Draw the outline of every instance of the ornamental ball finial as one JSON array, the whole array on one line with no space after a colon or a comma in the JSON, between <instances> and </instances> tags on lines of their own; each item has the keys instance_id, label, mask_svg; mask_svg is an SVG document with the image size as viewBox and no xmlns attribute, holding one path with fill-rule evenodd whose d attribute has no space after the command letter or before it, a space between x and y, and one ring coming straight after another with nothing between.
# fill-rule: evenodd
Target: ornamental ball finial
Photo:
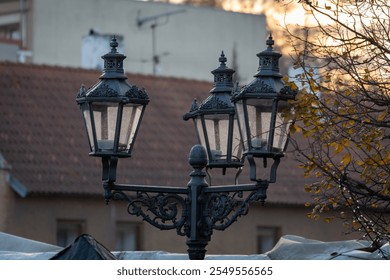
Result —
<instances>
[{"instance_id":1,"label":"ornamental ball finial","mask_svg":"<svg viewBox=\"0 0 390 280\"><path fill-rule=\"evenodd\" d=\"M115 35L114 35L110 43L111 51L111 52L116 53L117 51L118 43Z\"/></svg>"},{"instance_id":2,"label":"ornamental ball finial","mask_svg":"<svg viewBox=\"0 0 390 280\"><path fill-rule=\"evenodd\" d=\"M222 51L220 56L219 61L221 64L221 66L226 66L225 62L226 63L227 62L227 58L225 56L223 51Z\"/></svg>"},{"instance_id":3,"label":"ornamental ball finial","mask_svg":"<svg viewBox=\"0 0 390 280\"><path fill-rule=\"evenodd\" d=\"M274 41L272 37L272 34L270 34L268 40L267 39L266 43L268 47L268 50L272 50L273 49Z\"/></svg>"},{"instance_id":4,"label":"ornamental ball finial","mask_svg":"<svg viewBox=\"0 0 390 280\"><path fill-rule=\"evenodd\" d=\"M196 145L194 145L191 150L189 156L189 164L194 168L202 168L206 167L207 163L207 155L206 150L202 145L198 144Z\"/></svg>"}]
</instances>

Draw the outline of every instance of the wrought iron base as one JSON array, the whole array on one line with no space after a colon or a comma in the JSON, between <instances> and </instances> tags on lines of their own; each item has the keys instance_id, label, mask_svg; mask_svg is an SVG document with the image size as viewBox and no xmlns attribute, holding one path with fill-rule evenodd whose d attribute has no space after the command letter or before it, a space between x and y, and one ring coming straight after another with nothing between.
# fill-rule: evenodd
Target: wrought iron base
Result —
<instances>
[{"instance_id":1,"label":"wrought iron base","mask_svg":"<svg viewBox=\"0 0 390 280\"><path fill-rule=\"evenodd\" d=\"M113 200L125 200L128 204L127 210L130 215L140 216L145 221L157 228L164 230L176 229L178 235L187 236L188 255L191 260L201 260L205 258L206 248L214 230L225 230L240 217L248 213L250 202L256 201L265 203L268 181L257 181L253 184L218 186L209 186L205 179L206 175L204 171L207 164L206 150L202 145L195 145L190 152L189 162L193 168L193 172L190 174L191 178L186 188L162 186L129 185L115 184L116 160L103 159L103 166L105 197L106 201Z\"/></svg>"}]
</instances>

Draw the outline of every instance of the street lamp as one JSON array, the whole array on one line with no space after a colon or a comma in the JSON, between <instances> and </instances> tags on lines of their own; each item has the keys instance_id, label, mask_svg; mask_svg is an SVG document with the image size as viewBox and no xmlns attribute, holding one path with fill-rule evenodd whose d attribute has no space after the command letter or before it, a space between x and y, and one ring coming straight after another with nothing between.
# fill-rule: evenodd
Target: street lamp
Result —
<instances>
[{"instance_id":1,"label":"street lamp","mask_svg":"<svg viewBox=\"0 0 390 280\"><path fill-rule=\"evenodd\" d=\"M149 101L146 91L128 83L123 68L123 60L127 57L122 54L119 54L116 49L118 45L116 38L113 38L110 44L112 50L103 56L104 62L104 68L103 73L100 77L100 81L87 91L83 85L77 97L77 103L80 105L91 151L90 155L95 156L112 158L113 157L130 157L134 143L145 108Z\"/></svg>"},{"instance_id":2,"label":"street lamp","mask_svg":"<svg viewBox=\"0 0 390 280\"><path fill-rule=\"evenodd\" d=\"M285 85L279 72L279 58L283 55L273 51L274 40L271 35L266 42L268 46L266 50L257 54L259 58L259 65L258 72L254 75L255 79L241 89L236 89L232 99L235 105L241 135L244 147L244 153L250 165L250 179L254 181L260 180L256 176L256 167L255 158L259 158L263 159L263 166L267 167L267 159L272 158L274 162L271 168L271 174L269 182L273 184L276 180L276 170L282 157L287 147L288 141L289 130L292 120L286 117L290 111L289 100L294 100L297 92L290 87Z\"/></svg>"},{"instance_id":3,"label":"street lamp","mask_svg":"<svg viewBox=\"0 0 390 280\"><path fill-rule=\"evenodd\" d=\"M200 144L206 147L208 158L207 168L222 168L225 175L226 168L240 168L243 166L242 147L234 105L231 100L233 89L233 80L232 76L235 71L226 66L226 58L223 51L219 59L220 66L211 72L214 76L214 86L210 92L212 94L199 105L195 99L189 112L184 115L184 120L193 119L197 137Z\"/></svg>"},{"instance_id":4,"label":"street lamp","mask_svg":"<svg viewBox=\"0 0 390 280\"><path fill-rule=\"evenodd\" d=\"M199 105L194 103L189 113L185 114L184 119L193 119L197 132L199 144L192 147L189 157L189 163L193 168L187 187L158 186L119 184L115 183L118 158L130 156L145 108L149 101L145 90L128 84L124 75L123 66L124 55L117 53L117 43L114 37L110 43L111 51L103 57L105 66L99 82L88 90L82 85L76 100L80 106L91 150L90 155L102 157L104 194L106 200L124 200L128 202L127 210L129 214L138 216L155 227L164 230L176 230L177 234L187 237L189 259L204 259L207 245L214 230L225 230L240 217L247 214L250 202L256 201L265 202L268 184L276 180L276 169L287 143L289 125L283 118L283 111L289 109L287 101L295 97L295 92L283 84L278 69L278 60L281 55L272 51L273 41L271 37L267 41L268 49L258 55L260 59L259 71L255 76L256 80L240 90L238 86L233 90L232 80L233 70L226 67L226 58L222 52L220 59L220 67L213 71L214 77L214 86L209 97ZM217 186L209 186L205 178L204 168L242 168L244 157L248 158L250 168L250 179L255 183ZM257 178L255 158L262 158L265 163L268 158L274 159L270 180Z\"/></svg>"}]
</instances>

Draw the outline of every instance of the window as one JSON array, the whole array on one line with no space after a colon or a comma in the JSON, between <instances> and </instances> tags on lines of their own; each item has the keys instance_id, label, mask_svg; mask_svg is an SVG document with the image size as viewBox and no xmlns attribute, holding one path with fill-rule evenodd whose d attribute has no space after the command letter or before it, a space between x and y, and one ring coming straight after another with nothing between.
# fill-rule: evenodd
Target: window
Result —
<instances>
[{"instance_id":1,"label":"window","mask_svg":"<svg viewBox=\"0 0 390 280\"><path fill-rule=\"evenodd\" d=\"M133 251L140 250L140 245L139 247L140 242L139 233L139 224L135 223L125 222L117 222L116 227L116 243L115 250L118 251Z\"/></svg>"},{"instance_id":2,"label":"window","mask_svg":"<svg viewBox=\"0 0 390 280\"><path fill-rule=\"evenodd\" d=\"M83 233L85 227L85 223L84 221L76 220L57 220L57 244L58 246L65 247L72 243L77 237Z\"/></svg>"},{"instance_id":3,"label":"window","mask_svg":"<svg viewBox=\"0 0 390 280\"><path fill-rule=\"evenodd\" d=\"M264 253L272 249L280 238L280 228L278 227L267 227L259 226L257 230L257 252L260 253Z\"/></svg>"}]
</instances>

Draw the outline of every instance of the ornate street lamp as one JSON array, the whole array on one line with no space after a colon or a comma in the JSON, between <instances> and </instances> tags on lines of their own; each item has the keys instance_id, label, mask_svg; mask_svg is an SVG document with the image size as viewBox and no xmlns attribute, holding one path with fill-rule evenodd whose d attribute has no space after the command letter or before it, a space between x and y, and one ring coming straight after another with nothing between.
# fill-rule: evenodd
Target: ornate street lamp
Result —
<instances>
[{"instance_id":1,"label":"ornate street lamp","mask_svg":"<svg viewBox=\"0 0 390 280\"><path fill-rule=\"evenodd\" d=\"M123 68L123 60L127 57L117 52L118 43L114 37L110 43L111 51L102 57L104 60L104 69L99 82L86 91L84 86L82 86L76 100L81 109L87 133L92 156L109 157L130 157L134 143L144 112L145 108L149 101L148 96L144 89L139 89L135 86L128 83Z\"/></svg>"},{"instance_id":2,"label":"ornate street lamp","mask_svg":"<svg viewBox=\"0 0 390 280\"><path fill-rule=\"evenodd\" d=\"M189 162L193 169L190 180L186 187L116 184L116 170L118 158L131 156L131 152L145 108L149 101L146 91L127 84L123 69L123 62L125 56L116 52L117 43L115 37L111 42L111 52L103 56L105 67L99 83L87 90L82 86L76 100L81 109L91 150L90 155L102 157L103 169L103 184L106 200L124 200L128 202L127 210L129 214L138 216L155 227L164 230L176 229L177 234L187 237L189 259L204 259L207 245L214 230L225 230L240 217L247 214L250 202L256 201L265 202L268 184L276 180L276 169L286 145L289 125L283 119L283 111L288 109L288 100L294 97L295 93L289 88L283 85L278 69L279 54L272 51L273 42L271 38L267 41L268 49L260 54L260 65L256 80L240 91L236 90L234 95L231 99L232 83L231 79L234 71L226 67L224 53L220 58L221 66L213 71L215 78L214 86L209 97L199 105L194 105L190 112L185 115L185 119L192 118L196 124L198 139L205 147L198 144L192 148L189 157ZM236 114L244 141L244 154L248 159L251 171L251 179L255 183L234 185L211 186L206 182L204 168L241 168L242 162L239 137L234 135ZM275 160L271 172L271 180L257 178L254 158L262 158L265 162L269 157ZM235 113L231 100L236 104Z\"/></svg>"},{"instance_id":3,"label":"ornate street lamp","mask_svg":"<svg viewBox=\"0 0 390 280\"><path fill-rule=\"evenodd\" d=\"M283 55L273 51L274 42L271 35L267 41L268 48L264 51L257 54L259 58L259 65L258 72L254 75L255 79L240 90L236 89L232 99L235 104L236 111L238 118L241 136L244 144L244 153L250 164L250 176L251 180L256 181L260 180L256 176L256 167L255 158L262 158L265 168L267 165L267 159L270 158L274 160L271 170L269 183L276 182L276 169L287 147L289 130L292 120L285 117L290 112L289 100L294 100L297 92L290 87L285 85L279 72L279 58Z\"/></svg>"},{"instance_id":4,"label":"ornate street lamp","mask_svg":"<svg viewBox=\"0 0 390 280\"><path fill-rule=\"evenodd\" d=\"M234 105L231 101L233 86L233 80L232 76L235 71L226 66L226 58L223 51L219 59L220 66L211 72L214 76L214 86L210 92L212 94L199 105L195 100L192 105L190 111L183 116L184 120L193 119L198 140L199 143L207 148L208 162L207 167L212 168L214 167L223 169L224 175L227 168L240 168L243 166L242 147Z\"/></svg>"}]
</instances>

